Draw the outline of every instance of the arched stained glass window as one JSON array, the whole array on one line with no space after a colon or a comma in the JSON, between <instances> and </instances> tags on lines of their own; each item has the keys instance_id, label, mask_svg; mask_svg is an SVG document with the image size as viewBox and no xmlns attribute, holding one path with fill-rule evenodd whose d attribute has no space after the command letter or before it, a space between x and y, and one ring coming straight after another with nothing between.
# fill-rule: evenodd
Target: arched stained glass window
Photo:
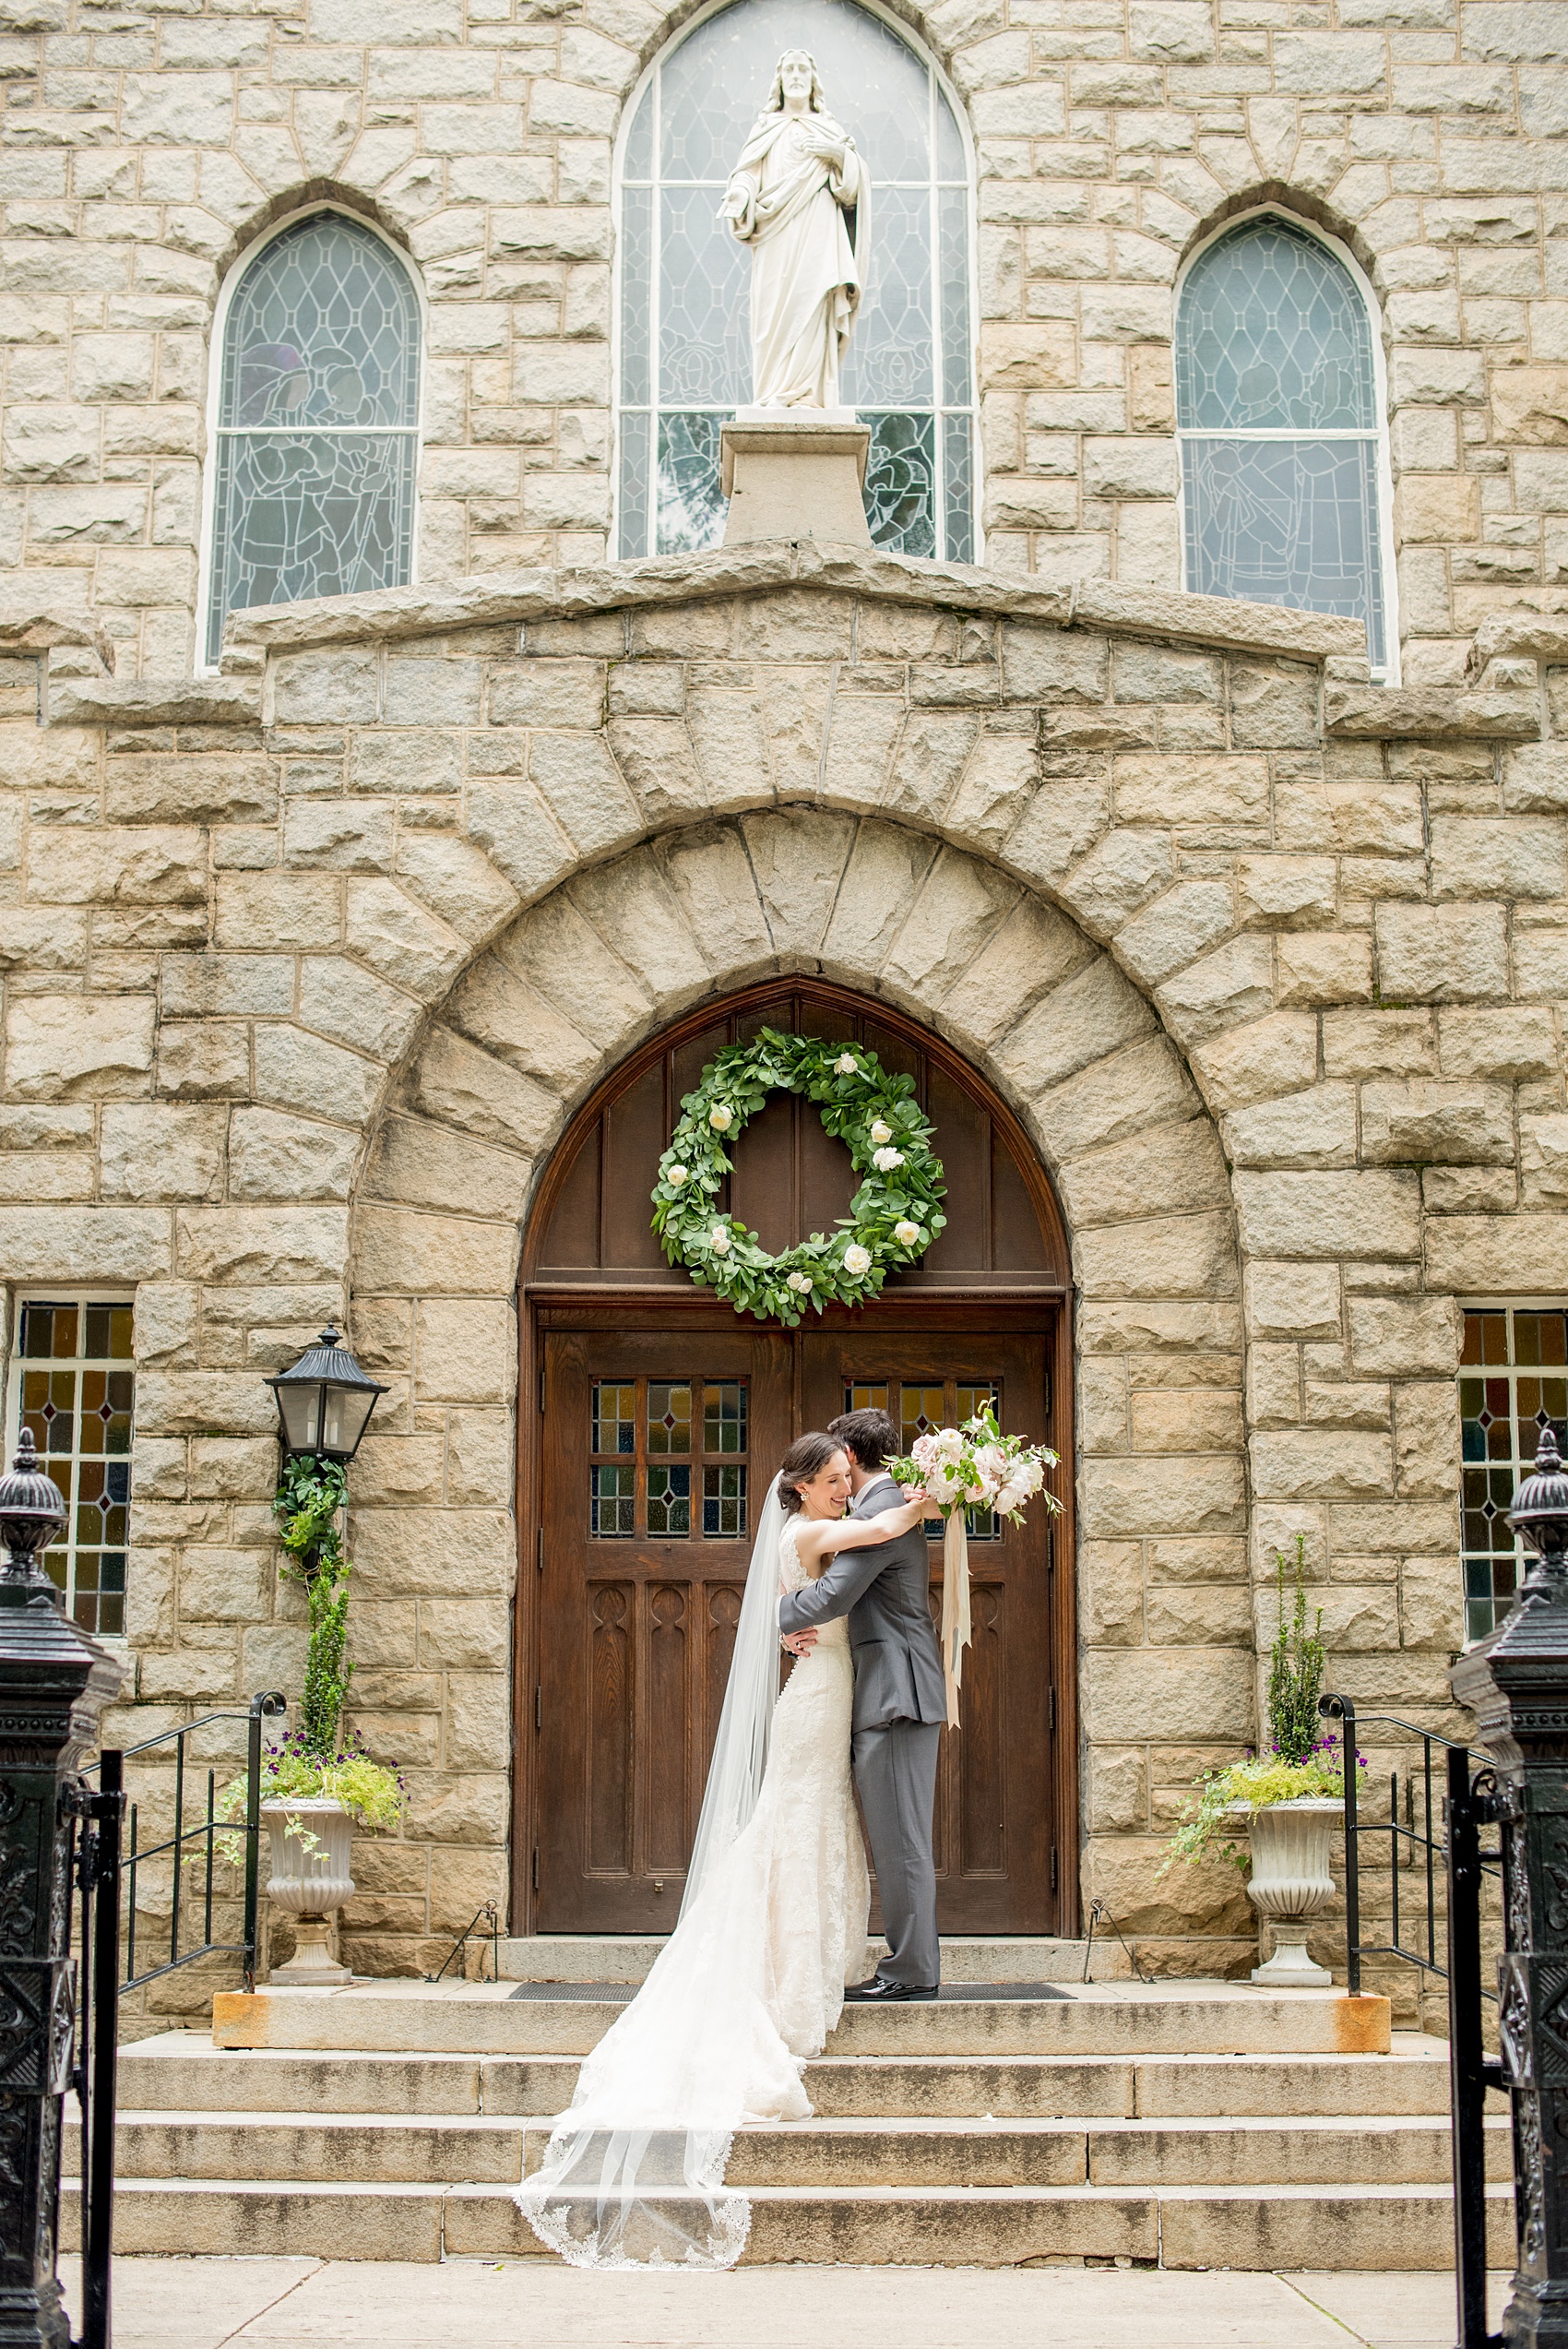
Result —
<instances>
[{"instance_id":1,"label":"arched stained glass window","mask_svg":"<svg viewBox=\"0 0 1568 2349\"><path fill-rule=\"evenodd\" d=\"M1285 219L1268 214L1241 224L1203 251L1185 279L1176 321L1175 385L1182 476L1186 586L1193 591L1352 615L1364 620L1373 673L1387 666L1377 381L1368 306L1350 271L1322 241Z\"/></svg>"},{"instance_id":2,"label":"arched stained glass window","mask_svg":"<svg viewBox=\"0 0 1568 2349\"><path fill-rule=\"evenodd\" d=\"M224 615L232 608L406 585L411 574L421 351L420 304L409 273L385 241L366 226L337 212L321 212L291 224L254 256L234 290L222 332L206 656L218 662Z\"/></svg>"},{"instance_id":3,"label":"arched stained glass window","mask_svg":"<svg viewBox=\"0 0 1568 2349\"><path fill-rule=\"evenodd\" d=\"M874 543L916 555L973 560L974 412L968 163L956 116L932 69L888 23L848 0L740 0L700 23L659 59L633 106L621 161L618 552L624 557L702 548L721 538L725 509L719 485L719 425L750 399L749 254L719 214L727 183L786 47L806 47L816 57L829 111L849 131L872 177L867 286L841 377L842 396L873 429L864 499Z\"/></svg>"}]
</instances>

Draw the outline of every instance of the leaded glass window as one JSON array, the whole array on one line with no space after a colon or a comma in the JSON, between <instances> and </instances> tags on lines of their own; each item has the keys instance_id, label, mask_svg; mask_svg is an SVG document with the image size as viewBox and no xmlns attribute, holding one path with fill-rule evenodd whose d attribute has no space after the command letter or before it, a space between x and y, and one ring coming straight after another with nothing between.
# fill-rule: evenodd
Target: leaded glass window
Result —
<instances>
[{"instance_id":1,"label":"leaded glass window","mask_svg":"<svg viewBox=\"0 0 1568 2349\"><path fill-rule=\"evenodd\" d=\"M1485 1638L1508 1615L1525 1575L1525 1553L1506 1520L1517 1484L1531 1472L1540 1433L1551 1425L1560 1449L1568 1450L1568 1312L1560 1305L1481 1306L1466 1309L1459 1380L1461 1431L1461 1537L1467 1641Z\"/></svg>"},{"instance_id":2,"label":"leaded glass window","mask_svg":"<svg viewBox=\"0 0 1568 2349\"><path fill-rule=\"evenodd\" d=\"M61 1488L68 1515L42 1560L77 1625L92 1635L117 1636L124 1634L134 1404L133 1306L127 1302L57 1297L28 1301L20 1306L16 1389L16 1426L30 1428L41 1466Z\"/></svg>"},{"instance_id":3,"label":"leaded glass window","mask_svg":"<svg viewBox=\"0 0 1568 2349\"><path fill-rule=\"evenodd\" d=\"M1358 616L1365 623L1372 672L1385 674L1388 662L1382 525L1380 432L1372 328L1365 301L1350 272L1326 244L1285 219L1270 215L1249 221L1217 240L1194 262L1182 289L1176 323L1175 366L1177 421L1182 450L1186 586L1191 591Z\"/></svg>"},{"instance_id":4,"label":"leaded glass window","mask_svg":"<svg viewBox=\"0 0 1568 2349\"><path fill-rule=\"evenodd\" d=\"M230 609L408 584L411 573L421 348L419 307L410 275L383 239L346 215L324 211L294 223L256 253L235 289L223 331L214 458L215 480L206 657L219 662L224 616Z\"/></svg>"},{"instance_id":5,"label":"leaded glass window","mask_svg":"<svg viewBox=\"0 0 1568 2349\"><path fill-rule=\"evenodd\" d=\"M864 495L869 527L877 545L917 555L973 560L974 411L968 167L957 119L934 71L887 23L844 0L743 0L700 23L659 60L634 104L621 156L618 546L622 557L698 550L719 542L726 514L719 483L719 426L751 398L748 252L719 215L727 182L785 47L807 47L816 58L830 112L850 133L871 175L871 227L862 300L840 379L842 395L873 430Z\"/></svg>"}]
</instances>

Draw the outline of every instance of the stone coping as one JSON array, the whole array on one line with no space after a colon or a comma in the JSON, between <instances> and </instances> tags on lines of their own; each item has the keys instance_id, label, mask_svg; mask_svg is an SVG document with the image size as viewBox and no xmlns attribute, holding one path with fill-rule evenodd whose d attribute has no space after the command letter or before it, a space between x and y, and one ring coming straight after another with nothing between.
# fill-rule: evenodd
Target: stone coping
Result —
<instances>
[{"instance_id":1,"label":"stone coping","mask_svg":"<svg viewBox=\"0 0 1568 2349\"><path fill-rule=\"evenodd\" d=\"M78 609L68 611L39 602L8 602L0 596L0 653L46 653L57 646L86 647L112 673L114 663L114 645L103 628Z\"/></svg>"},{"instance_id":2,"label":"stone coping","mask_svg":"<svg viewBox=\"0 0 1568 2349\"><path fill-rule=\"evenodd\" d=\"M1541 733L1539 701L1534 691L1478 691L1446 687L1398 689L1328 686L1324 697L1325 731L1331 737L1437 740L1477 737L1503 740L1537 740Z\"/></svg>"},{"instance_id":3,"label":"stone coping","mask_svg":"<svg viewBox=\"0 0 1568 2349\"><path fill-rule=\"evenodd\" d=\"M1275 653L1305 661L1365 656L1364 627L1355 619L1084 579L1056 585L965 565L939 563L804 540L749 542L741 546L574 569L545 569L231 612L224 628L225 650L261 645L274 653L365 642L753 594L794 588L1002 616L1060 626L1088 626L1244 652Z\"/></svg>"},{"instance_id":4,"label":"stone coping","mask_svg":"<svg viewBox=\"0 0 1568 2349\"><path fill-rule=\"evenodd\" d=\"M1533 659L1550 664L1568 662L1568 613L1543 613L1526 607L1495 613L1481 622L1467 660L1467 674L1479 678L1491 659L1515 657Z\"/></svg>"},{"instance_id":5,"label":"stone coping","mask_svg":"<svg viewBox=\"0 0 1568 2349\"><path fill-rule=\"evenodd\" d=\"M181 680L116 681L111 678L51 678L47 689L47 724L78 726L99 724L115 727L202 725L257 725L262 715L262 686L259 678L193 677Z\"/></svg>"}]
</instances>

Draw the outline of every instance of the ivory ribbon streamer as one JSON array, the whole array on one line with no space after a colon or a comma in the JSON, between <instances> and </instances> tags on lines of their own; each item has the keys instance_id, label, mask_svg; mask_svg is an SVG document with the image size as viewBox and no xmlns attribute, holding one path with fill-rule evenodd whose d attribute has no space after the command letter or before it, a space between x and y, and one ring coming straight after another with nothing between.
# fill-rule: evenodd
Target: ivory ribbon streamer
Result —
<instances>
[{"instance_id":1,"label":"ivory ribbon streamer","mask_svg":"<svg viewBox=\"0 0 1568 2349\"><path fill-rule=\"evenodd\" d=\"M956 1730L959 1724L959 1696L964 1650L972 1640L966 1509L961 1505L945 1517L944 1541L944 1580L941 1632L948 1725Z\"/></svg>"}]
</instances>

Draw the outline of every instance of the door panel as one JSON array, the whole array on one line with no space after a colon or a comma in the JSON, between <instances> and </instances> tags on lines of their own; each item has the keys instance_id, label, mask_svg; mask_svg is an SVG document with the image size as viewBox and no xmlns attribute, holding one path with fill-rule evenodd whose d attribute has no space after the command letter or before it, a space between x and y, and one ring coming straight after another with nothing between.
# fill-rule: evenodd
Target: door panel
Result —
<instances>
[{"instance_id":1,"label":"door panel","mask_svg":"<svg viewBox=\"0 0 1568 2349\"><path fill-rule=\"evenodd\" d=\"M659 1931L672 1926L729 1667L756 1508L789 1435L790 1342L781 1335L671 1333L640 1337L552 1333L543 1340L543 1513L540 1552L541 1643L535 1719L539 1770L539 1928L558 1931Z\"/></svg>"},{"instance_id":2,"label":"door panel","mask_svg":"<svg viewBox=\"0 0 1568 2349\"><path fill-rule=\"evenodd\" d=\"M962 1419L991 1397L1006 1426L1037 1441L1048 1436L1047 1335L955 1330L874 1338L862 1327L842 1332L553 1331L544 1336L543 1525L538 1722L540 1930L660 1931L672 1926L722 1700L758 1507L790 1435L861 1402L891 1408L907 1447L922 1426ZM966 1658L960 1730L944 1735L934 1833L942 1930L982 1933L1054 1930L1049 1530L1039 1508L1022 1529L970 1513L973 1641ZM931 1520L933 1616L941 1613L941 1520Z\"/></svg>"},{"instance_id":3,"label":"door panel","mask_svg":"<svg viewBox=\"0 0 1568 2349\"><path fill-rule=\"evenodd\" d=\"M959 1728L943 1735L935 1829L939 1925L944 1933L1053 1932L1058 1901L1051 1882L1053 1848L1051 1688L1055 1675L1050 1608L1051 1532L1045 1510L1037 1505L1019 1527L986 1512L969 1512L972 1641L965 1656ZM926 1425L959 1423L991 1400L1004 1428L1037 1442L1049 1438L1048 1336L958 1332L879 1336L866 1329L804 1336L802 1392L805 1424L822 1425L846 1408L873 1404L891 1411L906 1449ZM932 1618L940 1620L942 1580L941 1519L930 1519Z\"/></svg>"}]
</instances>

